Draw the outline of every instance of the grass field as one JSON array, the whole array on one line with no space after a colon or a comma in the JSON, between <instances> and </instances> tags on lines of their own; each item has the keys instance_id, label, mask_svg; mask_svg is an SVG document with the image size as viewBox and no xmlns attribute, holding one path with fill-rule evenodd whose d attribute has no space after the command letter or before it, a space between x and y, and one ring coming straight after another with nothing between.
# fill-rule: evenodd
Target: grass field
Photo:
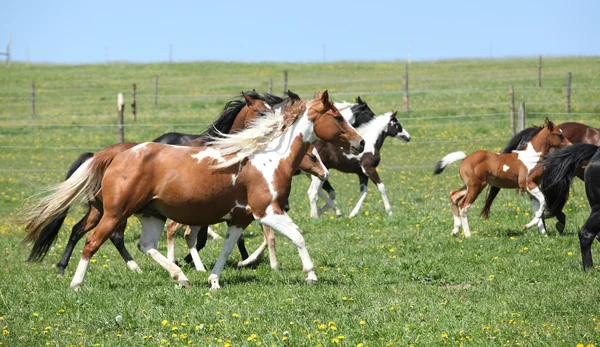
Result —
<instances>
[{"instance_id":1,"label":"grass field","mask_svg":"<svg viewBox=\"0 0 600 347\"><path fill-rule=\"evenodd\" d=\"M55 268L73 225L82 217L83 209L72 211L53 249L41 263L25 263L30 248L21 244L25 231L12 218L28 197L63 179L68 168L81 152L98 150L116 142L116 94L123 91L129 104L132 83L137 83L138 120L134 123L126 106L126 141L148 141L167 131L200 133L216 116L227 100L243 90L267 91L268 78L273 77L275 93L281 93L282 70L289 70L288 88L308 99L318 90L328 89L335 101L352 100L359 94L377 114L393 109L402 111L403 62L346 62L323 64L251 64L210 62L173 64L35 65L14 64L10 69L0 68L0 250L4 266L0 267L0 344L8 346L126 346L259 345L430 346L434 345L493 346L549 345L600 346L600 268L583 273L577 233L590 212L582 183L576 181L566 211L568 224L564 234L557 234L553 219L548 222L549 236L542 236L535 230L521 230L533 215L529 199L512 191L501 192L487 221L479 217L483 196L474 204L470 216L473 238L450 237L453 221L447 193L462 186L455 163L440 176L432 176L434 164L451 151L500 150L511 137L509 117L509 86L514 86L516 103L526 102L526 125L541 125L546 116L557 122L576 121L600 128L600 57L574 58L544 58L542 88L537 88L537 58L525 59L415 62L410 65L410 113L398 114L402 124L413 136L410 144L388 138L383 149L380 175L387 188L394 214L387 217L378 192L372 184L360 214L354 218L325 216L311 220L306 193L310 181L304 177L294 178L290 216L302 228L320 280L315 286L305 285L297 250L288 241L278 237L279 272L271 271L267 260L252 269L236 269L239 254L235 250L221 277L221 291L208 291L207 274L183 267L193 286L187 289L178 288L163 269L136 249L141 225L132 217L125 236L127 247L143 269L142 275L129 271L110 242L102 247L93 259L82 290L77 293L68 288L84 242L79 244L64 277L57 276ZM337 201L347 215L358 197L358 178L333 172L331 181L337 191ZM210 269L220 250L221 241L211 241L200 256ZM249 249L254 250L262 241L262 231L254 224L245 231ZM565 114L565 84L568 71L573 77L571 114ZM31 82L36 85L36 116L31 114ZM177 258L186 254L183 238L177 240ZM158 106L154 106L155 76L159 76ZM600 265L600 255L596 244L593 253ZM165 241L161 239L160 250L166 253ZM224 224L214 228L224 235Z\"/></svg>"}]
</instances>

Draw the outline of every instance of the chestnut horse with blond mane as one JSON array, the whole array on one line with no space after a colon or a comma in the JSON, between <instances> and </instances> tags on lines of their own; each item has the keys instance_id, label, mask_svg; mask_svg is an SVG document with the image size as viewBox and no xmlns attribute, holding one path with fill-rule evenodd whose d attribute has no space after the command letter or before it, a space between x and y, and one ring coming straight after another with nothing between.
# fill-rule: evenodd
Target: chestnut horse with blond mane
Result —
<instances>
[{"instance_id":1,"label":"chestnut horse with blond mane","mask_svg":"<svg viewBox=\"0 0 600 347\"><path fill-rule=\"evenodd\" d=\"M291 240L298 249L307 283L317 282L317 277L302 234L285 211L291 187L291 178L305 153L312 135L358 153L364 149L364 141L346 121L330 100L327 91L308 102L294 102L284 112L270 112L256 120L251 127L238 133L213 139L207 145L198 147L172 146L146 142L116 155L99 155L84 163L69 179L53 188L53 193L24 211L28 238L35 238L47 219L59 214L72 204L83 199L92 203L104 213L94 232L88 236L82 256L71 284L71 288L78 289L83 283L90 260L114 229L125 222L133 214L141 221L142 227L138 248L167 270L180 285L190 286L189 280L177 265L158 252L157 243L167 218L189 225L208 225L228 220L230 224L222 249L209 278L212 290L220 288L219 278L225 263L242 231L254 220L272 228Z\"/></svg>"},{"instance_id":2,"label":"chestnut horse with blond mane","mask_svg":"<svg viewBox=\"0 0 600 347\"><path fill-rule=\"evenodd\" d=\"M541 168L534 169L544 154L553 149L557 149L570 144L560 129L546 117L545 127L536 134L524 150L500 154L483 150L476 151L468 155L463 152L454 152L447 155L437 163L434 174L440 174L446 166L455 161L462 160L459 171L465 185L462 189L451 191L450 196L454 218L454 227L451 235L456 235L462 225L464 237L470 237L470 231L467 218L467 212L470 206L477 198L487 184L501 188L520 188L529 194L535 211L533 220L524 227L527 229L537 224L540 233L545 233L545 228L542 218L545 205L545 198L538 186L542 172Z\"/></svg>"}]
</instances>

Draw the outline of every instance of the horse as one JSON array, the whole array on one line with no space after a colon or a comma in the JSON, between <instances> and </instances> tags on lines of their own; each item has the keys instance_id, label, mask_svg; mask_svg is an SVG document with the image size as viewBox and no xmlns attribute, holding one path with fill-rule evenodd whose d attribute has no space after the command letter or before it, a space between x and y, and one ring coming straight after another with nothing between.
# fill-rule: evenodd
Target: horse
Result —
<instances>
[{"instance_id":1,"label":"horse","mask_svg":"<svg viewBox=\"0 0 600 347\"><path fill-rule=\"evenodd\" d=\"M600 145L600 129L591 127L577 122L565 122L557 126L563 131L563 135L572 143L583 143ZM523 149L526 145L541 128L539 127L527 128L515 135L503 150L502 153L509 153L515 150ZM567 200L562 197L556 197L558 201L562 201L562 205L555 205L551 214L543 216L548 219L553 216L557 218L556 227L560 234L563 232L566 224L566 216L561 210ZM486 201L481 213L484 219L488 217L491 205L499 192L500 188L491 186L486 197ZM554 200L553 192L548 190L545 194L547 202ZM576 176L583 180L583 169L576 170Z\"/></svg>"},{"instance_id":2,"label":"horse","mask_svg":"<svg viewBox=\"0 0 600 347\"><path fill-rule=\"evenodd\" d=\"M241 100L235 99L230 101L226 104L217 120L200 135L196 135L171 132L158 137L153 142L168 144L183 144L194 145L203 144L205 138L217 136L222 133L239 130L245 126L245 120L252 121L259 112L270 106L266 101L267 100L274 105L283 103L285 100L276 96L268 94L261 95L253 91L242 93ZM82 219L74 226L60 261L57 265L59 275L63 273L68 264L76 243L99 221L101 212L96 210L93 205L89 205L88 211ZM58 234L68 211L68 209L53 220L47 222L47 226L43 228L35 241L27 261L38 261L43 259ZM141 271L139 267L125 247L123 237L125 225L111 233L110 239L130 269L139 272ZM66 177L67 179L87 160L93 157L94 153L83 153L70 167ZM122 143L107 147L103 151L118 153L137 145L136 143ZM237 244L243 258L248 258L248 253L242 238ZM312 173L314 167L312 159L308 161L302 160L301 167ZM206 240L206 234L209 228L200 228L200 239ZM300 99L297 95L288 90L289 98ZM323 170L318 169L314 174L321 175Z\"/></svg>"},{"instance_id":3,"label":"horse","mask_svg":"<svg viewBox=\"0 0 600 347\"><path fill-rule=\"evenodd\" d=\"M290 189L292 175L305 154L309 139L313 135L342 147L351 149L352 154L363 152L365 141L345 120L333 104L326 90L311 101L297 101L281 112L267 112L265 116L257 118L251 127L239 132L212 139L207 145L196 147L143 143L119 154L96 155L77 169L69 179L51 189L52 193L23 211L27 234L26 240L34 238L44 226L46 220L63 213L70 204L83 199L103 210L103 214L94 232L88 235L81 259L71 283L71 288L78 290L83 283L90 260L116 227L125 223L129 216L135 215L143 226L138 248L167 270L180 285L187 287L191 285L181 268L158 252L157 243L167 218L189 225L208 225L228 220L230 224L221 252L209 277L212 290L220 288L219 279L226 260L243 230L254 220L275 230L290 239L298 249L308 284L318 281L302 233L285 211ZM176 162L180 170L170 169Z\"/></svg>"},{"instance_id":4,"label":"horse","mask_svg":"<svg viewBox=\"0 0 600 347\"><path fill-rule=\"evenodd\" d=\"M583 269L588 270L593 268L591 249L592 242L596 237L600 242L600 179L600 146L587 143L578 143L549 154L541 163L545 168L541 178L542 186L542 192L550 196L548 209L552 212L562 209L568 198L571 184L578 170L584 167L584 182L586 194L591 211L589 216L579 233L580 246L582 254Z\"/></svg>"},{"instance_id":5,"label":"horse","mask_svg":"<svg viewBox=\"0 0 600 347\"><path fill-rule=\"evenodd\" d=\"M392 215L391 206L387 196L386 189L379 176L376 169L380 162L380 150L386 138L391 137L402 139L406 142L410 141L410 135L402 126L396 116L397 112L387 112L361 125L357 130L365 140L366 148L364 152L356 156L351 155L346 151L319 140L313 142L319 153L323 162L328 169L335 169L344 173L353 173L358 175L360 187L360 196L355 206L349 216L353 217L357 215L367 195L367 185L370 178L374 182L381 194L387 215ZM317 207L318 195L324 183L320 181L311 180L311 184L308 191L308 195L311 208L311 217L318 218L319 214ZM330 203L336 211L336 215L341 215L341 211L332 199L326 199L327 204L323 207L324 211Z\"/></svg>"},{"instance_id":6,"label":"horse","mask_svg":"<svg viewBox=\"0 0 600 347\"><path fill-rule=\"evenodd\" d=\"M366 123L374 119L375 115L366 102L362 100L360 96L356 96L355 103L345 101L339 102L333 102L344 118L355 128L357 128ZM269 253L270 267L274 270L278 270L278 263L276 255L275 235L272 229L263 226L264 240L262 244L256 249L254 253L238 262L237 267L245 267L253 265L259 261L265 249L268 248ZM329 194L329 196L321 195L325 199L335 199L335 192L327 180L324 180L325 185L323 187ZM314 155L319 155L317 150ZM322 195L322 190L318 192Z\"/></svg>"},{"instance_id":7,"label":"horse","mask_svg":"<svg viewBox=\"0 0 600 347\"><path fill-rule=\"evenodd\" d=\"M466 185L460 189L452 191L450 197L454 218L454 227L451 235L457 235L461 226L465 237L470 237L470 231L467 218L467 211L487 184L502 188L519 188L529 193L534 210L534 218L523 228L527 229L537 224L540 233L545 233L545 228L542 218L545 205L545 199L538 186L542 169L536 166L543 155L551 150L560 148L570 144L560 129L546 117L545 127L538 132L527 145L525 150L499 154L483 150L476 151L468 155L461 151L448 154L437 163L434 174L440 174L450 164L455 161L462 160L459 171L461 178Z\"/></svg>"}]
</instances>

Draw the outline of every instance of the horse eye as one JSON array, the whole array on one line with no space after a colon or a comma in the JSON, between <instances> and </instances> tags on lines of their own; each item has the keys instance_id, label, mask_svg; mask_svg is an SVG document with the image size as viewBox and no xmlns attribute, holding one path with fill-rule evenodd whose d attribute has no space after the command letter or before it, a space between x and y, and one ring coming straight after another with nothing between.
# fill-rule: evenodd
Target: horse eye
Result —
<instances>
[{"instance_id":1,"label":"horse eye","mask_svg":"<svg viewBox=\"0 0 600 347\"><path fill-rule=\"evenodd\" d=\"M334 117L337 121L341 121L340 122L344 120L343 116L339 115L338 115Z\"/></svg>"}]
</instances>

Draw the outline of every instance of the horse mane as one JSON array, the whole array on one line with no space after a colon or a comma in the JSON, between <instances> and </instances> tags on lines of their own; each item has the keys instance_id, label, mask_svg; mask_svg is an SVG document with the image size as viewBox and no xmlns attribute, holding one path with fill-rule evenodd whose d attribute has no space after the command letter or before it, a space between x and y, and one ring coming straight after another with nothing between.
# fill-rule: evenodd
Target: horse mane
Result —
<instances>
[{"instance_id":1,"label":"horse mane","mask_svg":"<svg viewBox=\"0 0 600 347\"><path fill-rule=\"evenodd\" d=\"M306 102L302 102L294 102L288 109L281 112L266 111L260 112L259 117L257 117L250 123L248 128L233 134L229 134L221 133L208 139L207 144L218 150L222 156L238 154L222 162L211 166L216 169L229 167L256 153L265 148L271 141L280 136L296 121L303 112L306 107Z\"/></svg>"},{"instance_id":2,"label":"horse mane","mask_svg":"<svg viewBox=\"0 0 600 347\"><path fill-rule=\"evenodd\" d=\"M363 137L368 133L377 130L378 134L385 124L389 123L391 117L394 111L389 111L379 116L373 117L370 121L366 122L355 128L358 133ZM382 123L381 125L377 123Z\"/></svg>"},{"instance_id":3,"label":"horse mane","mask_svg":"<svg viewBox=\"0 0 600 347\"><path fill-rule=\"evenodd\" d=\"M199 137L204 138L214 138L230 132L232 126L238 114L247 105L241 93L237 96L241 98L228 101L222 110L219 116ZM263 100L261 95L254 91L244 93L254 98Z\"/></svg>"},{"instance_id":4,"label":"horse mane","mask_svg":"<svg viewBox=\"0 0 600 347\"><path fill-rule=\"evenodd\" d=\"M522 130L514 136L504 148L501 153L510 153L515 150L521 150L525 148L528 142L530 142L536 134L537 135L543 128L543 126L531 126L533 127L526 128Z\"/></svg>"}]
</instances>

